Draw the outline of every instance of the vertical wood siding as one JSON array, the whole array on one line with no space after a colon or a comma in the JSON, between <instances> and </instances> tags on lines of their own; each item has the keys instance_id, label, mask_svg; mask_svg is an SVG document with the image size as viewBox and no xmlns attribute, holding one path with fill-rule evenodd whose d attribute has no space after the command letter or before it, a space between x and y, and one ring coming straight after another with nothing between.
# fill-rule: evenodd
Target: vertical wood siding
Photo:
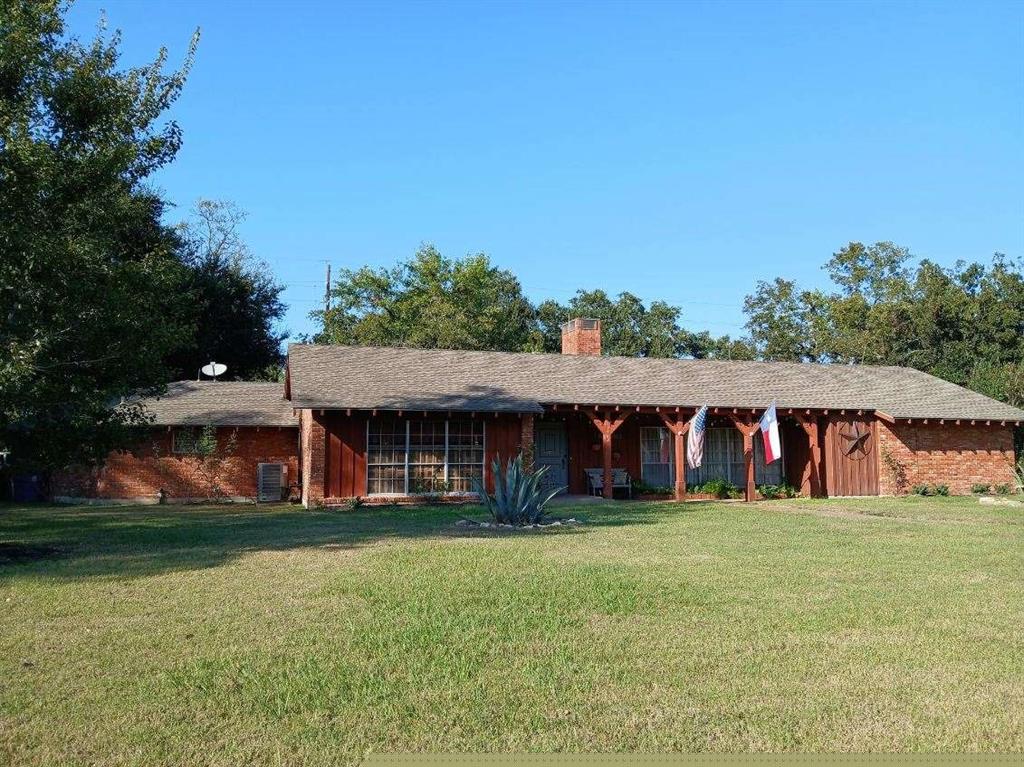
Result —
<instances>
[{"instance_id":1,"label":"vertical wood siding","mask_svg":"<svg viewBox=\"0 0 1024 767\"><path fill-rule=\"evenodd\" d=\"M325 422L327 445L325 468L325 483L328 497L340 498L366 495L366 433L367 417L363 414L354 414L348 417L342 411L332 411L325 414Z\"/></svg>"},{"instance_id":2,"label":"vertical wood siding","mask_svg":"<svg viewBox=\"0 0 1024 767\"><path fill-rule=\"evenodd\" d=\"M829 496L858 496L879 494L879 462L877 438L875 432L875 422L873 418L831 416L827 418L825 432L825 455L827 491ZM851 457L845 453L850 443L843 435L852 433L855 428L870 433L865 443L868 453L862 457Z\"/></svg>"},{"instance_id":3,"label":"vertical wood siding","mask_svg":"<svg viewBox=\"0 0 1024 767\"><path fill-rule=\"evenodd\" d=\"M508 459L516 457L521 449L521 431L522 423L519 417L500 416L496 419L492 416L483 419L486 425L485 442L485 476L487 489L493 492L494 486L494 478L491 467L493 461L496 457L504 467Z\"/></svg>"}]
</instances>

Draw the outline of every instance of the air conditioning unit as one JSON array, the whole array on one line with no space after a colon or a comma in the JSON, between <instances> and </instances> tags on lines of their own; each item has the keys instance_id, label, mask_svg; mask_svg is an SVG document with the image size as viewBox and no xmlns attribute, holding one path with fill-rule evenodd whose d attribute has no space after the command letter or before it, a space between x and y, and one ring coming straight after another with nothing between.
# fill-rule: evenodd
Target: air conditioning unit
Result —
<instances>
[{"instance_id":1,"label":"air conditioning unit","mask_svg":"<svg viewBox=\"0 0 1024 767\"><path fill-rule=\"evenodd\" d=\"M258 463L257 487L258 501L263 502L269 501L274 502L281 501L288 487L287 478L287 464L277 463Z\"/></svg>"}]
</instances>

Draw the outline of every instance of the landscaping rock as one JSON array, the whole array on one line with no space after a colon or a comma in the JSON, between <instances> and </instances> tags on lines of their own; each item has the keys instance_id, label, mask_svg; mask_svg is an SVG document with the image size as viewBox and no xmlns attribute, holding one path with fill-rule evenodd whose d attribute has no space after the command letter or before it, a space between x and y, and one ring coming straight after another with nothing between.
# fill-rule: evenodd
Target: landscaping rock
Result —
<instances>
[{"instance_id":1,"label":"landscaping rock","mask_svg":"<svg viewBox=\"0 0 1024 767\"><path fill-rule=\"evenodd\" d=\"M982 496L979 499L979 503L986 505L996 505L1005 506L1024 507L1024 501L1006 497Z\"/></svg>"},{"instance_id":2,"label":"landscaping rock","mask_svg":"<svg viewBox=\"0 0 1024 767\"><path fill-rule=\"evenodd\" d=\"M506 524L500 524L486 521L480 522L464 518L456 521L456 526L463 527L491 528L498 529L515 530L542 529L580 524L575 518L571 518L563 520L555 520L544 523L522 526L518 526Z\"/></svg>"}]
</instances>

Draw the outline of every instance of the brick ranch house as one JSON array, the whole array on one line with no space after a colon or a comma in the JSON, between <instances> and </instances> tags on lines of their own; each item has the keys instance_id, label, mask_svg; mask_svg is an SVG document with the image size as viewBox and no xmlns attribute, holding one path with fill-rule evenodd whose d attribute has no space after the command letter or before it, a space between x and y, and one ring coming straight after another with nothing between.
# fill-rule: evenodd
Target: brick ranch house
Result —
<instances>
[{"instance_id":1,"label":"brick ranch house","mask_svg":"<svg viewBox=\"0 0 1024 767\"><path fill-rule=\"evenodd\" d=\"M57 495L67 499L155 500L162 488L170 500L199 498L190 446L197 427L214 424L221 440L234 431L238 449L226 464L224 487L230 497L257 498L266 464L277 468L263 497L291 494L307 506L337 503L356 497L387 500L440 492L455 495L471 493L475 476L492 485L490 460L523 452L529 463L549 467L548 482L575 494L588 492L587 469L600 469L605 477L619 467L647 485L670 487L676 499L686 499L687 487L719 476L742 488L746 499L754 499L757 485L787 482L811 496L894 495L917 483L947 484L953 494L969 494L973 484L1012 484L1013 430L1024 422L1024 411L910 368L733 361L601 357L601 323L578 318L562 326L562 355L308 345L290 346L285 383L178 382L146 406L154 416L151 444L112 454L103 468L65 481ZM685 444L689 418L705 403L710 413L703 465L694 471L685 465ZM783 459L766 466L756 422L773 399L780 417Z\"/></svg>"}]
</instances>

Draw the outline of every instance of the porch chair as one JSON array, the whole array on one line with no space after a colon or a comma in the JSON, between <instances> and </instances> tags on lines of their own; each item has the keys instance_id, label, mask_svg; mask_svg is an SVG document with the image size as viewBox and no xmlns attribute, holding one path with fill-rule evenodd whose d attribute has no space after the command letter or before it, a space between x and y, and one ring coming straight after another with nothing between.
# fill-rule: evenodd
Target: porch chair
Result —
<instances>
[{"instance_id":1,"label":"porch chair","mask_svg":"<svg viewBox=\"0 0 1024 767\"><path fill-rule=\"evenodd\" d=\"M598 495L602 495L604 486L603 479L604 470L601 468L585 468L588 481L588 494ZM612 468L612 489L625 489L627 493L627 497L631 499L632 487L631 477L628 472L623 468Z\"/></svg>"}]
</instances>

